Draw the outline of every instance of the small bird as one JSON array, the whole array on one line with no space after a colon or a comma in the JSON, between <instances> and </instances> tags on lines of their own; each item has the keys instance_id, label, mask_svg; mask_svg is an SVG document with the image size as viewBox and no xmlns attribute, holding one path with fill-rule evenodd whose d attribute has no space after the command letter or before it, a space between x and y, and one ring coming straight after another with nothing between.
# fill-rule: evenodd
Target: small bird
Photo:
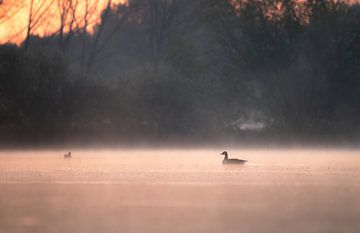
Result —
<instances>
[{"instance_id":1,"label":"small bird","mask_svg":"<svg viewBox=\"0 0 360 233\"><path fill-rule=\"evenodd\" d=\"M64 154L64 159L71 159L72 158L71 153L72 152L68 152L68 154Z\"/></svg>"},{"instance_id":2,"label":"small bird","mask_svg":"<svg viewBox=\"0 0 360 233\"><path fill-rule=\"evenodd\" d=\"M227 151L225 151L220 154L225 156L224 157L224 158L222 163L225 164L243 164L247 162L247 160L237 159L233 158L229 159L228 156L228 155Z\"/></svg>"}]
</instances>

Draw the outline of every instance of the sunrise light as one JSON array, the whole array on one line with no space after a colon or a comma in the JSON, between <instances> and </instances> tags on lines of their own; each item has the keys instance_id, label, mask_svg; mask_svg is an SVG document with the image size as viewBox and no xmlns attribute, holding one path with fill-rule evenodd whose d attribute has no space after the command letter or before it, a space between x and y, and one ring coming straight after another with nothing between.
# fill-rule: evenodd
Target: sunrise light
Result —
<instances>
[{"instance_id":1,"label":"sunrise light","mask_svg":"<svg viewBox=\"0 0 360 233\"><path fill-rule=\"evenodd\" d=\"M86 18L87 24L86 30L92 32L94 25L100 21L101 12L105 9L110 0L75 0L71 1L67 0L4 0L0 8L0 43L7 43L7 42L19 44L23 41L27 33L29 22L30 14L32 11L32 24L31 35L46 36L58 33L61 23L61 19L63 15L64 26L64 30L68 31L73 20L72 29L84 27ZM127 0L113 0L110 1L112 5L119 4L126 4Z\"/></svg>"}]
</instances>

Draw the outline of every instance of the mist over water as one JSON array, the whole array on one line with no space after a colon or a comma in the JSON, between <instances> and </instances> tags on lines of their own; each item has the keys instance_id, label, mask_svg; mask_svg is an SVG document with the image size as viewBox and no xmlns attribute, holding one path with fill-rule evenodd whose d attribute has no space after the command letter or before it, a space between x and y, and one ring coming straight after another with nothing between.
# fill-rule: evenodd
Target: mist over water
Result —
<instances>
[{"instance_id":1,"label":"mist over water","mask_svg":"<svg viewBox=\"0 0 360 233\"><path fill-rule=\"evenodd\" d=\"M138 183L191 184L195 185L218 184L242 185L249 184L265 184L269 185L276 184L315 184L320 183L335 184L338 179L344 178L339 184L347 184L351 182L350 178L357 174L360 163L360 158L357 157L358 151L289 150L275 150L271 151L259 150L231 151L229 157L237 157L249 160L248 164L241 166L225 166L221 164L223 157L217 150L126 150L88 151L72 151L74 157L70 160L64 160L62 151L56 151L0 152L0 159L1 183L116 183ZM292 178L296 180L287 181Z\"/></svg>"},{"instance_id":2,"label":"mist over water","mask_svg":"<svg viewBox=\"0 0 360 233\"><path fill-rule=\"evenodd\" d=\"M74 158L65 160L61 151L0 152L0 232L200 232L337 232L359 232L360 224L357 220L360 213L360 158L357 151L342 150L229 150L230 156L250 160L246 165L234 166L223 166L219 150L196 150L84 150L72 151Z\"/></svg>"}]
</instances>

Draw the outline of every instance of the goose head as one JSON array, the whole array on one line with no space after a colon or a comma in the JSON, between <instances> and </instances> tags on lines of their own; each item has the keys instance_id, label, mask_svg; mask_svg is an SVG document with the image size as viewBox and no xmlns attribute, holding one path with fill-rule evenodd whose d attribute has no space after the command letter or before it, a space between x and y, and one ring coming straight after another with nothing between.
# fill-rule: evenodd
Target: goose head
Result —
<instances>
[{"instance_id":1,"label":"goose head","mask_svg":"<svg viewBox=\"0 0 360 233\"><path fill-rule=\"evenodd\" d=\"M224 155L224 160L227 160L228 159L228 155L227 151L223 151L220 155Z\"/></svg>"}]
</instances>

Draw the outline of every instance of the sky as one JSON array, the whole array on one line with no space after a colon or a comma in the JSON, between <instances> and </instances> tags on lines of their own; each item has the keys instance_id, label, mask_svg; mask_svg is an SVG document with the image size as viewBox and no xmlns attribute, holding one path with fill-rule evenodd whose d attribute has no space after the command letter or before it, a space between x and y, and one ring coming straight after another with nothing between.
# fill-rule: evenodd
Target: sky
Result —
<instances>
[{"instance_id":1,"label":"sky","mask_svg":"<svg viewBox=\"0 0 360 233\"><path fill-rule=\"evenodd\" d=\"M9 42L19 44L23 41L26 36L26 31L28 23L31 1L33 0L2 0L2 4L0 8L0 44ZM58 31L60 23L60 13L58 5L59 3L68 1L70 0L34 0L33 10L38 13L33 18L41 18L35 29L31 34L41 36L41 37L54 34ZM88 5L92 10L90 22L88 29L89 32L92 32L92 26L99 22L101 13L106 6L109 0L73 0L73 2L79 2L76 12L79 23L80 25L85 11L85 2L88 1ZM129 0L111 0L113 4L125 3ZM359 2L359 0L348 0L349 3Z\"/></svg>"},{"instance_id":2,"label":"sky","mask_svg":"<svg viewBox=\"0 0 360 233\"><path fill-rule=\"evenodd\" d=\"M3 0L0 10L0 43L4 43L9 42L19 44L24 40L29 19L29 14L31 7L31 0ZM33 8L33 12L35 12L34 19L40 19L38 24L36 24L35 29L32 34L34 35L43 36L54 34L58 31L60 23L60 13L58 4L67 0L34 0ZM108 5L108 0L88 0L88 7L91 11L90 21L88 31L91 32L92 26L99 22L101 12ZM85 4L86 0L72 0L75 1L79 1L76 12L79 25L82 23L82 19L85 11ZM124 3L128 0L112 0L112 4Z\"/></svg>"}]
</instances>

